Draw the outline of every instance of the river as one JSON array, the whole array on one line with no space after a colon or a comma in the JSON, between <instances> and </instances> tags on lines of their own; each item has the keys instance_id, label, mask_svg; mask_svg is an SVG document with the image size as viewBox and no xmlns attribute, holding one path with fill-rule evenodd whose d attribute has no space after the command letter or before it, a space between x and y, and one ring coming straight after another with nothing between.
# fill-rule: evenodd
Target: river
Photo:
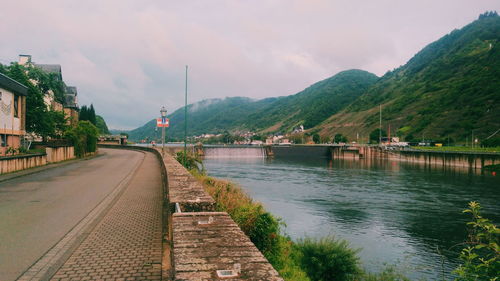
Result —
<instances>
[{"instance_id":1,"label":"river","mask_svg":"<svg viewBox=\"0 0 500 281\"><path fill-rule=\"evenodd\" d=\"M353 248L362 248L359 254L364 268L373 272L380 271L385 265L394 265L413 280L434 280L441 279L443 270L447 281L453 277L449 274L458 264L457 256L462 246L458 244L464 241L466 236L465 224L470 218L462 212L469 201L479 201L483 207L483 215L498 223L500 216L500 177L489 174L477 175L458 170L431 169L410 163L390 161L308 159L304 157L291 159L265 159L261 157L250 157L246 154L242 158L206 157L204 164L210 176L229 179L240 184L254 199L261 202L268 211L283 219L286 224L285 232L295 240L304 236L319 237L332 235L348 240Z\"/></svg>"}]
</instances>

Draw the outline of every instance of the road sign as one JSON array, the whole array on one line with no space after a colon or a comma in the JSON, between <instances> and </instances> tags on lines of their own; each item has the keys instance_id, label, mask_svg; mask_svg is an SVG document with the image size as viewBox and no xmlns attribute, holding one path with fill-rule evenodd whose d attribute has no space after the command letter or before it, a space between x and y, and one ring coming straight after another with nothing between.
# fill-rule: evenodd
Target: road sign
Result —
<instances>
[{"instance_id":1,"label":"road sign","mask_svg":"<svg viewBox=\"0 0 500 281\"><path fill-rule=\"evenodd\" d=\"M169 119L167 118L165 118L165 120L166 121L162 122L162 118L157 118L157 127L169 127Z\"/></svg>"}]
</instances>

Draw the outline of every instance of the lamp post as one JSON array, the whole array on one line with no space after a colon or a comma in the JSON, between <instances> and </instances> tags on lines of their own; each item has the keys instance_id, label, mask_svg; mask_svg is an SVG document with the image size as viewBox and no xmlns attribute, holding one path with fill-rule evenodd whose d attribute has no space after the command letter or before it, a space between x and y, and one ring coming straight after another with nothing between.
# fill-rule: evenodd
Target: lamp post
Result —
<instances>
[{"instance_id":1,"label":"lamp post","mask_svg":"<svg viewBox=\"0 0 500 281\"><path fill-rule=\"evenodd\" d=\"M160 111L162 120L162 155L164 155L165 137L165 125L166 121L167 111L163 105Z\"/></svg>"}]
</instances>

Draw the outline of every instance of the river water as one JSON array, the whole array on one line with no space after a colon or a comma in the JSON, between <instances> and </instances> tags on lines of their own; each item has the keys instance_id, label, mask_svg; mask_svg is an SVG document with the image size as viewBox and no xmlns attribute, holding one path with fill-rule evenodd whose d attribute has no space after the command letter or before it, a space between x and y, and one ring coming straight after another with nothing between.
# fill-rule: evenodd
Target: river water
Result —
<instances>
[{"instance_id":1,"label":"river water","mask_svg":"<svg viewBox=\"0 0 500 281\"><path fill-rule=\"evenodd\" d=\"M373 272L380 271L385 265L394 265L413 280L434 280L441 279L443 270L446 280L452 279L450 272L458 265L457 255L466 236L465 222L470 218L461 212L472 199L481 203L484 215L497 223L500 219L500 177L489 174L478 175L459 170L432 169L409 163L390 161L309 159L305 158L285 159L266 159L257 157L231 158L216 157L204 159L204 164L210 176L229 179L238 183L256 200L261 202L268 211L283 219L287 226L284 231L295 240L304 236L319 237L332 235L348 240L353 248L362 248L359 254L364 268Z\"/></svg>"}]
</instances>

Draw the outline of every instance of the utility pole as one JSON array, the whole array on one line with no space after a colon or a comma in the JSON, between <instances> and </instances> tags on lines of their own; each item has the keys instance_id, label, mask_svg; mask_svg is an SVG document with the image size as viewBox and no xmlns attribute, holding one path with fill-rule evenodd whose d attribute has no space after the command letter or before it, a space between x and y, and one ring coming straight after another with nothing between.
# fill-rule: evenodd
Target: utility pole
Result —
<instances>
[{"instance_id":1,"label":"utility pole","mask_svg":"<svg viewBox=\"0 0 500 281\"><path fill-rule=\"evenodd\" d=\"M186 64L185 69L185 121L184 140L184 166L186 165L187 157L187 95L188 77L188 67Z\"/></svg>"},{"instance_id":2,"label":"utility pole","mask_svg":"<svg viewBox=\"0 0 500 281\"><path fill-rule=\"evenodd\" d=\"M382 118L381 103L379 106L379 145L381 145L382 131L381 132L382 128Z\"/></svg>"},{"instance_id":3,"label":"utility pole","mask_svg":"<svg viewBox=\"0 0 500 281\"><path fill-rule=\"evenodd\" d=\"M471 143L471 148L474 148L474 130L472 130Z\"/></svg>"},{"instance_id":4,"label":"utility pole","mask_svg":"<svg viewBox=\"0 0 500 281\"><path fill-rule=\"evenodd\" d=\"M162 135L162 156L164 155L165 141L165 129L166 119L167 111L163 105L160 111L161 115Z\"/></svg>"}]
</instances>

